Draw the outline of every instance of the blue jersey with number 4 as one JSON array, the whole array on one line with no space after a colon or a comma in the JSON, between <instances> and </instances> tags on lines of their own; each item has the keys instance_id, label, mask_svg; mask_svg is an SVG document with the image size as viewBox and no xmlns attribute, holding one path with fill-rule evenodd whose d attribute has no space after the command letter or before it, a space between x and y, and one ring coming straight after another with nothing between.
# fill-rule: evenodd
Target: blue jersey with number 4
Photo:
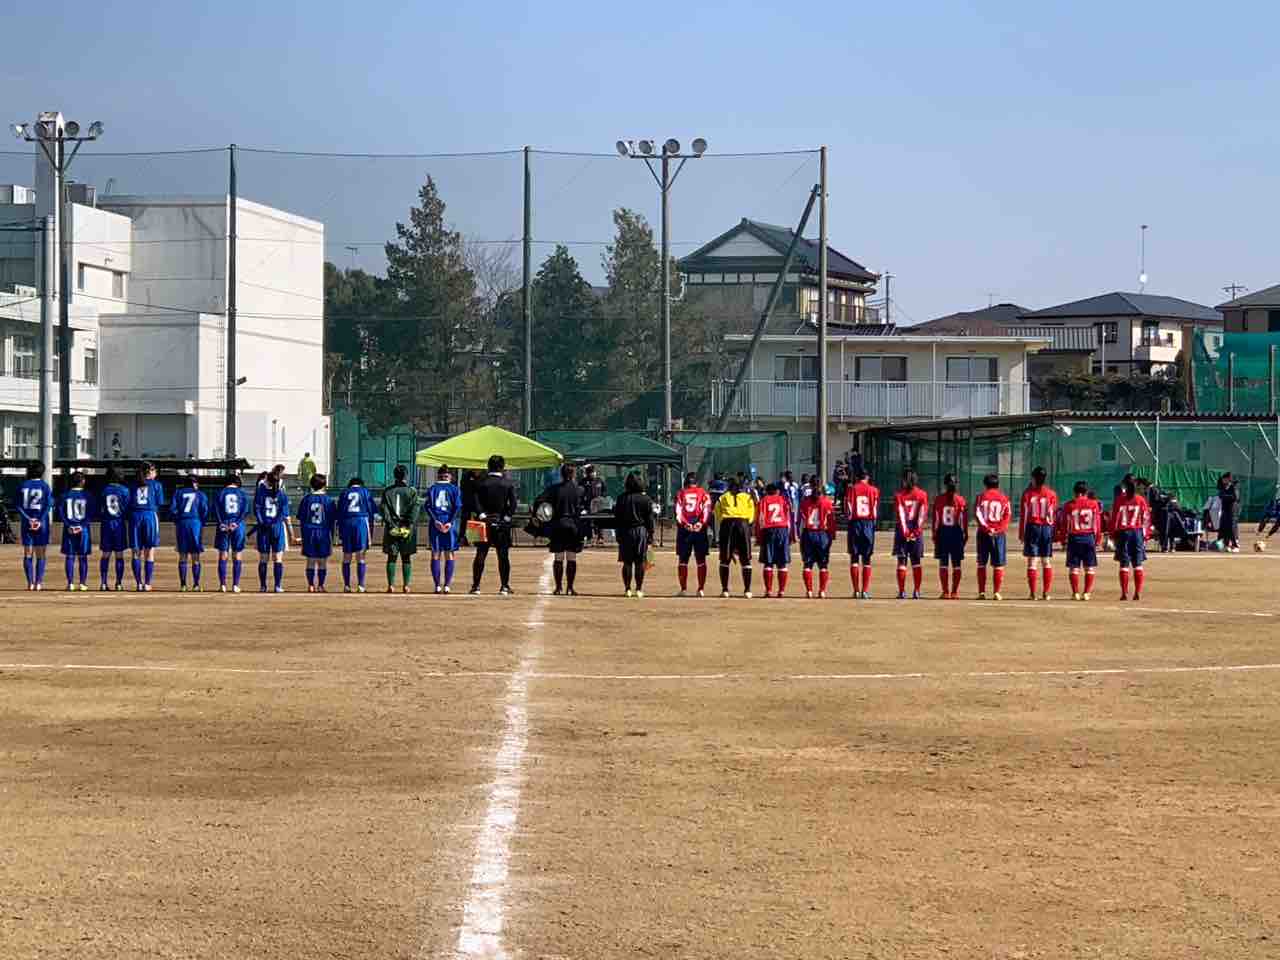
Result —
<instances>
[{"instance_id":1,"label":"blue jersey with number 4","mask_svg":"<svg viewBox=\"0 0 1280 960\"><path fill-rule=\"evenodd\" d=\"M437 482L430 487L427 493L427 509L430 516L433 521L440 524L454 524L459 516L461 511L462 495L459 487L452 483L446 482Z\"/></svg>"}]
</instances>

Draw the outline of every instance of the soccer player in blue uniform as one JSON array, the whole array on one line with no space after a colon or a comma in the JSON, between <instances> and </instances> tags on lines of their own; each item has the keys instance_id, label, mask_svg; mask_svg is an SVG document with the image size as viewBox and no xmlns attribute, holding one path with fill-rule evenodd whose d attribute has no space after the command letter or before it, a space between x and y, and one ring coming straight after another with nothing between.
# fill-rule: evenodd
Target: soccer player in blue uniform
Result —
<instances>
[{"instance_id":1,"label":"soccer player in blue uniform","mask_svg":"<svg viewBox=\"0 0 1280 960\"><path fill-rule=\"evenodd\" d=\"M59 518L63 524L61 551L64 556L68 591L76 591L76 572L78 572L79 591L88 591L87 581L90 556L92 552L91 529L89 522L92 518L92 499L85 489L85 474L76 470L69 479L70 488L63 496L59 504Z\"/></svg>"},{"instance_id":2,"label":"soccer player in blue uniform","mask_svg":"<svg viewBox=\"0 0 1280 960\"><path fill-rule=\"evenodd\" d=\"M309 481L310 492L300 500L297 515L299 522L302 543L301 547L306 566L305 570L309 593L326 593L327 561L332 552L332 537L336 516L334 499L325 492L327 481L325 474L315 473Z\"/></svg>"},{"instance_id":3,"label":"soccer player in blue uniform","mask_svg":"<svg viewBox=\"0 0 1280 960\"><path fill-rule=\"evenodd\" d=\"M454 574L455 564L454 554L458 545L462 498L460 487L452 482L452 471L446 466L442 466L437 473L437 481L427 490L426 505L431 523L429 527L429 543L431 554L431 572L436 593L449 593ZM444 564L442 585L441 560Z\"/></svg>"},{"instance_id":4,"label":"soccer player in blue uniform","mask_svg":"<svg viewBox=\"0 0 1280 960\"><path fill-rule=\"evenodd\" d=\"M100 591L109 591L108 576L112 554L115 558L115 591L122 591L125 566L125 554L129 548L128 524L126 515L131 495L130 490L122 484L118 471L113 467L108 467L105 476L106 484L103 488L97 513L100 519Z\"/></svg>"},{"instance_id":5,"label":"soccer player in blue uniform","mask_svg":"<svg viewBox=\"0 0 1280 960\"><path fill-rule=\"evenodd\" d=\"M375 509L372 496L360 477L353 477L346 488L336 497L336 509L337 527L343 551L342 570L345 592L351 592L351 568L353 556L357 562L357 592L364 594L367 569L366 557L371 541L371 525Z\"/></svg>"},{"instance_id":6,"label":"soccer player in blue uniform","mask_svg":"<svg viewBox=\"0 0 1280 960\"><path fill-rule=\"evenodd\" d=\"M26 478L18 489L17 509L22 519L21 541L23 548L23 564L28 590L37 591L42 590L46 563L46 554L50 536L53 495L51 488L43 479L45 465L40 461L32 461L26 471Z\"/></svg>"},{"instance_id":7,"label":"soccer player in blue uniform","mask_svg":"<svg viewBox=\"0 0 1280 960\"><path fill-rule=\"evenodd\" d=\"M225 593L227 589L228 561L232 563L232 593L239 593L247 531L246 523L252 501L241 487L239 477L233 474L225 487L215 496L212 506L212 514L217 527L214 544L218 554L219 591Z\"/></svg>"},{"instance_id":8,"label":"soccer player in blue uniform","mask_svg":"<svg viewBox=\"0 0 1280 960\"><path fill-rule=\"evenodd\" d=\"M203 543L203 528L209 517L209 503L206 494L200 490L197 477L193 475L187 478L187 484L175 491L171 509L171 515L175 525L175 535L180 587L180 591L186 592L188 568L190 566L192 590L201 592L201 583Z\"/></svg>"},{"instance_id":9,"label":"soccer player in blue uniform","mask_svg":"<svg viewBox=\"0 0 1280 960\"><path fill-rule=\"evenodd\" d=\"M267 582L268 558L272 565L274 592L283 594L284 558L288 544L292 537L289 501L282 487L281 478L274 474L269 474L265 484L260 486L255 494L254 515L257 522L256 546L259 554L258 571L261 592L268 593Z\"/></svg>"},{"instance_id":10,"label":"soccer player in blue uniform","mask_svg":"<svg viewBox=\"0 0 1280 960\"><path fill-rule=\"evenodd\" d=\"M156 467L149 462L143 462L139 468L139 480L131 492L127 513L133 572L138 591L151 591L155 565L155 552L159 539L158 511L165 506L163 487L156 478Z\"/></svg>"}]
</instances>

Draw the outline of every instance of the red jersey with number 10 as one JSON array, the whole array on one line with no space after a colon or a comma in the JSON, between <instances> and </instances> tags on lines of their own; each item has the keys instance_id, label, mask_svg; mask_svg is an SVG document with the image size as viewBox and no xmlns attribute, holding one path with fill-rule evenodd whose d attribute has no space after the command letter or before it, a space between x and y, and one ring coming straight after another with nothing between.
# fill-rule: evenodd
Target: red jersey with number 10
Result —
<instances>
[{"instance_id":1,"label":"red jersey with number 10","mask_svg":"<svg viewBox=\"0 0 1280 960\"><path fill-rule=\"evenodd\" d=\"M917 486L908 491L899 491L895 493L895 515L899 533L906 539L914 539L919 537L928 509L928 497L924 490Z\"/></svg>"},{"instance_id":2,"label":"red jersey with number 10","mask_svg":"<svg viewBox=\"0 0 1280 960\"><path fill-rule=\"evenodd\" d=\"M975 502L975 519L981 531L992 536L1006 534L1010 523L1012 510L1009 498L1000 489L985 489Z\"/></svg>"},{"instance_id":3,"label":"red jersey with number 10","mask_svg":"<svg viewBox=\"0 0 1280 960\"><path fill-rule=\"evenodd\" d=\"M873 521L877 519L879 507L880 492L876 486L864 481L860 481L846 488L845 499L846 512L852 521Z\"/></svg>"},{"instance_id":4,"label":"red jersey with number 10","mask_svg":"<svg viewBox=\"0 0 1280 960\"><path fill-rule=\"evenodd\" d=\"M1077 496L1066 504L1064 511L1065 532L1069 536L1093 536L1097 542L1101 542L1102 536L1101 506L1094 500L1086 496Z\"/></svg>"},{"instance_id":5,"label":"red jersey with number 10","mask_svg":"<svg viewBox=\"0 0 1280 960\"><path fill-rule=\"evenodd\" d=\"M757 528L761 530L782 528L790 529L792 525L792 514L790 501L786 496L779 494L771 494L763 497L760 501L756 515Z\"/></svg>"},{"instance_id":6,"label":"red jersey with number 10","mask_svg":"<svg viewBox=\"0 0 1280 960\"><path fill-rule=\"evenodd\" d=\"M1020 535L1025 535L1025 530L1028 525L1047 526L1054 526L1059 502L1057 495L1050 487L1044 485L1038 488L1028 487L1021 497Z\"/></svg>"},{"instance_id":7,"label":"red jersey with number 10","mask_svg":"<svg viewBox=\"0 0 1280 960\"><path fill-rule=\"evenodd\" d=\"M709 522L711 514L711 503L709 494L701 486L683 487L678 493L676 499L676 518L679 525L690 528L700 525L704 526Z\"/></svg>"},{"instance_id":8,"label":"red jersey with number 10","mask_svg":"<svg viewBox=\"0 0 1280 960\"><path fill-rule=\"evenodd\" d=\"M829 496L823 494L818 496L811 496L801 501L800 508L800 516L803 530L817 532L826 532L834 537L836 530L836 522L834 502Z\"/></svg>"},{"instance_id":9,"label":"red jersey with number 10","mask_svg":"<svg viewBox=\"0 0 1280 960\"><path fill-rule=\"evenodd\" d=\"M1150 531L1151 516L1149 504L1142 495L1127 496L1122 492L1113 503L1111 522L1113 532L1132 530L1142 531L1146 536Z\"/></svg>"}]
</instances>

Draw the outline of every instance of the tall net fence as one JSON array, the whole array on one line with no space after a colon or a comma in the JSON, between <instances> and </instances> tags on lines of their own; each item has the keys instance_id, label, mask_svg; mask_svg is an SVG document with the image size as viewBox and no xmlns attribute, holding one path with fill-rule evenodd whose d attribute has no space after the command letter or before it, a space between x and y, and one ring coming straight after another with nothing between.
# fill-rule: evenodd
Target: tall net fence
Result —
<instances>
[{"instance_id":1,"label":"tall net fence","mask_svg":"<svg viewBox=\"0 0 1280 960\"><path fill-rule=\"evenodd\" d=\"M1233 333L1198 328L1194 331L1192 345L1192 363L1195 409L1206 412L1274 413L1280 403L1280 371L1277 356L1280 351L1280 333Z\"/></svg>"},{"instance_id":2,"label":"tall net fence","mask_svg":"<svg viewBox=\"0 0 1280 960\"><path fill-rule=\"evenodd\" d=\"M905 468L915 469L925 490L940 491L945 474L955 473L962 493L971 498L981 492L986 474L997 474L1004 490L1014 498L1029 484L1032 470L1041 465L1048 471L1051 485L1064 499L1081 480L1109 504L1122 477L1128 473L1151 480L1185 507L1200 510L1216 489L1220 476L1230 472L1238 482L1245 518L1257 518L1276 495L1280 478L1280 418L1238 418L1189 422L1182 418L1152 419L1066 418L1047 424L1010 429L956 427L938 430L876 429L864 434L864 459L881 490L895 490Z\"/></svg>"}]
</instances>

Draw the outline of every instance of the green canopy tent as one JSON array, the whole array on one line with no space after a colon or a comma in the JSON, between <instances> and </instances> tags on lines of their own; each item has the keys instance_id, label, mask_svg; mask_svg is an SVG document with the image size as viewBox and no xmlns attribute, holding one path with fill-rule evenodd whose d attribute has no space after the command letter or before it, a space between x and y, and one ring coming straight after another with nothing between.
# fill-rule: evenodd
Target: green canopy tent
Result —
<instances>
[{"instance_id":1,"label":"green canopy tent","mask_svg":"<svg viewBox=\"0 0 1280 960\"><path fill-rule=\"evenodd\" d=\"M500 455L505 459L507 470L553 467L562 462L563 457L554 449L522 435L494 426L485 426L447 439L417 452L414 462L419 466L440 466L445 464L458 469L485 469L492 454Z\"/></svg>"},{"instance_id":2,"label":"green canopy tent","mask_svg":"<svg viewBox=\"0 0 1280 960\"><path fill-rule=\"evenodd\" d=\"M566 459L600 465L634 466L659 465L682 466L684 459L681 451L638 433L616 431L572 430L535 431L534 437L560 451Z\"/></svg>"}]
</instances>

